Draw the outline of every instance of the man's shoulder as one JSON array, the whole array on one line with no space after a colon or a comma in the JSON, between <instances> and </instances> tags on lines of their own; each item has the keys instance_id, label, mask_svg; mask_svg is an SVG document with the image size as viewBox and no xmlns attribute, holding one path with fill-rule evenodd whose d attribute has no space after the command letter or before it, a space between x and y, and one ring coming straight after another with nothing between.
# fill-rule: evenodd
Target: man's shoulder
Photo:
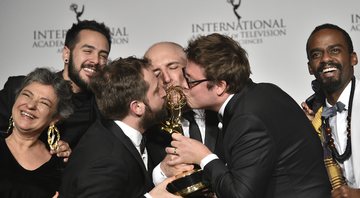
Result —
<instances>
[{"instance_id":1,"label":"man's shoulder","mask_svg":"<svg viewBox=\"0 0 360 198\"><path fill-rule=\"evenodd\" d=\"M20 75L18 76L11 76L7 78L9 79L5 82L5 86L3 87L9 87L20 86L24 80L25 78L25 76L24 75Z\"/></svg>"}]
</instances>

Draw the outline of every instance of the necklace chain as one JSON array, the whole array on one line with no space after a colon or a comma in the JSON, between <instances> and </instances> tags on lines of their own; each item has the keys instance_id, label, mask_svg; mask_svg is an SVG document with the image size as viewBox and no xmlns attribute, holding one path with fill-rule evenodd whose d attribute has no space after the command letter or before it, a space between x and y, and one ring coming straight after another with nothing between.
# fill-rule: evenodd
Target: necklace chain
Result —
<instances>
[{"instance_id":1,"label":"necklace chain","mask_svg":"<svg viewBox=\"0 0 360 198\"><path fill-rule=\"evenodd\" d=\"M330 149L334 158L339 162L342 163L350 157L352 152L351 149L351 120L352 106L354 94L355 86L355 77L353 77L351 83L351 89L349 101L348 106L347 124L347 129L346 127L347 135L347 143L346 148L343 154L340 155L336 148L334 144L334 140L332 136L332 131L329 122L329 118L323 120L323 123L325 127L326 139L328 146Z\"/></svg>"}]
</instances>

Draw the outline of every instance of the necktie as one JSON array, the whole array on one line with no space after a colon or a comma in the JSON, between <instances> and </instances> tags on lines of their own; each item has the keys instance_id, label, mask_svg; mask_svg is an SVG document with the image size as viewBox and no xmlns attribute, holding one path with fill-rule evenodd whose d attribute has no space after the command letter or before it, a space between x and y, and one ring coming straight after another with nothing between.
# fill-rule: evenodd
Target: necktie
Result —
<instances>
[{"instance_id":1,"label":"necktie","mask_svg":"<svg viewBox=\"0 0 360 198\"><path fill-rule=\"evenodd\" d=\"M194 118L194 112L190 110L190 111L185 112L183 115L183 117L189 121L189 130L190 138L197 140L201 142L202 142L201 133L199 127L196 122Z\"/></svg>"},{"instance_id":2,"label":"necktie","mask_svg":"<svg viewBox=\"0 0 360 198\"><path fill-rule=\"evenodd\" d=\"M342 102L338 101L340 102L336 102L336 104L334 106L330 107L325 107L323 108L322 117L326 118L324 119L329 118L334 116L338 113L336 112L340 112L341 113L344 109L345 111L345 106Z\"/></svg>"},{"instance_id":3,"label":"necktie","mask_svg":"<svg viewBox=\"0 0 360 198\"><path fill-rule=\"evenodd\" d=\"M144 136L143 135L141 141L140 146L140 150L141 154L144 154L145 149L146 145L146 137Z\"/></svg>"}]
</instances>

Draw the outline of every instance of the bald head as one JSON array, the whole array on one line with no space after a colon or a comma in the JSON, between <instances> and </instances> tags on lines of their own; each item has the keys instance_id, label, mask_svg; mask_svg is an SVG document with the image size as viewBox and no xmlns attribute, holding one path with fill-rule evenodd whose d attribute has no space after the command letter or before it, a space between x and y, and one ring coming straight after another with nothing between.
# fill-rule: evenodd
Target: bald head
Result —
<instances>
[{"instance_id":1,"label":"bald head","mask_svg":"<svg viewBox=\"0 0 360 198\"><path fill-rule=\"evenodd\" d=\"M160 78L163 82L166 87L173 85L182 85L185 81L183 76L182 69L186 66L187 62L186 55L182 46L176 43L172 42L160 42L152 45L145 53L144 57L150 60L152 67L152 69L156 76Z\"/></svg>"}]
</instances>

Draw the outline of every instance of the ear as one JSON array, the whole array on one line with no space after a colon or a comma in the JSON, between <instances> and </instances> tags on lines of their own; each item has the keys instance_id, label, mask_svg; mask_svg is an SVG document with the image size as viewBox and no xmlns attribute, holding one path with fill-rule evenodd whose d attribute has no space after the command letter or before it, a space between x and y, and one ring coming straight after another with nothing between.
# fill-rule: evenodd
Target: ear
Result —
<instances>
[{"instance_id":1,"label":"ear","mask_svg":"<svg viewBox=\"0 0 360 198\"><path fill-rule=\"evenodd\" d=\"M136 115L140 117L141 116L144 114L145 110L145 104L142 102L138 101L134 100L136 101L132 101L130 104L130 111Z\"/></svg>"},{"instance_id":2,"label":"ear","mask_svg":"<svg viewBox=\"0 0 360 198\"><path fill-rule=\"evenodd\" d=\"M224 92L225 94L227 89L227 85L226 81L222 80L220 81L215 85L216 93L219 97L220 96L224 94Z\"/></svg>"},{"instance_id":3,"label":"ear","mask_svg":"<svg viewBox=\"0 0 360 198\"><path fill-rule=\"evenodd\" d=\"M310 75L314 75L314 73L311 66L309 62L307 63L308 67L308 70Z\"/></svg>"},{"instance_id":4,"label":"ear","mask_svg":"<svg viewBox=\"0 0 360 198\"><path fill-rule=\"evenodd\" d=\"M55 124L62 118L60 116L56 116L50 121L49 126L53 125L57 125Z\"/></svg>"},{"instance_id":5,"label":"ear","mask_svg":"<svg viewBox=\"0 0 360 198\"><path fill-rule=\"evenodd\" d=\"M69 60L70 54L70 49L68 47L64 46L62 53L62 58L65 64L67 64Z\"/></svg>"},{"instance_id":6,"label":"ear","mask_svg":"<svg viewBox=\"0 0 360 198\"><path fill-rule=\"evenodd\" d=\"M357 65L358 61L358 60L356 52L353 52L351 55L351 65L353 66Z\"/></svg>"}]
</instances>

